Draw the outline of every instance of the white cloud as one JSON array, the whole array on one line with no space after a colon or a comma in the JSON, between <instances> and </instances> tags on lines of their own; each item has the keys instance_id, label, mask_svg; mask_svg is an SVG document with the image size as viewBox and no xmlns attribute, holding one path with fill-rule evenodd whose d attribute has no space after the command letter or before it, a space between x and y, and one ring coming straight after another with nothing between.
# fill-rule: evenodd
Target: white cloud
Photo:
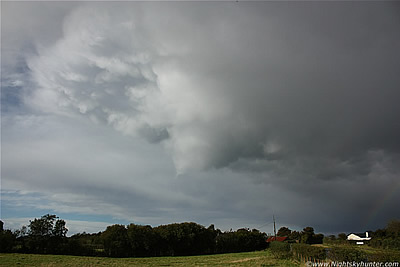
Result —
<instances>
[{"instance_id":1,"label":"white cloud","mask_svg":"<svg viewBox=\"0 0 400 267\"><path fill-rule=\"evenodd\" d=\"M205 124L214 123L229 116L230 106L218 88L219 84L199 74L191 73L179 62L178 51L160 53L169 42L175 43L175 35L163 40L157 35L149 36L143 27L152 29L161 25L142 25L137 10L130 13L118 8L107 9L102 7L85 6L75 10L64 20L64 36L50 47L39 49L39 55L28 60L33 79L39 87L26 102L39 110L71 116L75 116L80 113L88 116L92 121L105 122L124 134L135 136L141 135L150 140L162 140L170 136L171 140L166 146L171 148L178 173L190 169L200 169L209 167L207 147L212 145L207 139L210 135L204 135L204 129L193 128L193 122L198 121ZM164 15L163 19L170 19Z\"/></svg>"},{"instance_id":2,"label":"white cloud","mask_svg":"<svg viewBox=\"0 0 400 267\"><path fill-rule=\"evenodd\" d=\"M154 223L182 219L225 221L235 217L239 222L263 220L260 213L270 213L277 198L282 220L296 219L300 224L310 220L312 206L319 211L330 210L333 217L325 216L322 221L344 214L355 214L367 209L371 194L377 199L392 184L399 172L398 75L398 25L387 5L374 3L374 16L369 16L371 7L329 3L322 4L311 2L290 5L272 2L243 4L227 3L108 3L75 3L67 8L43 3L31 13L27 12L32 5L26 5L23 24L10 15L6 18L6 46L15 48L6 56L7 84L14 90L13 81L23 81L21 94L27 104L19 110L23 115L7 113L2 116L3 187L42 192L46 203L37 202L35 206L65 212L100 214L104 212L116 217ZM29 67L12 76L17 67L10 63L17 56L27 61ZM362 188L356 193L360 200L351 207L343 204L350 202L354 188ZM29 53L22 49L23 43L29 43ZM34 23L25 30L25 20ZM394 196L387 206L395 206ZM337 20L344 9L347 13Z\"/></svg>"}]
</instances>

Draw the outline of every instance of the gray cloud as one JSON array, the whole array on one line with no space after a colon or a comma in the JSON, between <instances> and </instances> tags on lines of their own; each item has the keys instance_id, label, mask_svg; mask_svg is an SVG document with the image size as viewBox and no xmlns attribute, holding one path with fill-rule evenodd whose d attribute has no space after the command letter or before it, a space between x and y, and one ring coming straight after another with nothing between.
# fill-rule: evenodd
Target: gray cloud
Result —
<instances>
[{"instance_id":1,"label":"gray cloud","mask_svg":"<svg viewBox=\"0 0 400 267\"><path fill-rule=\"evenodd\" d=\"M22 38L26 28L7 17L7 30L1 35L16 35L8 45L25 43L33 45L35 52L22 52L30 70L14 71L12 57L3 63L9 70L7 83L10 88L24 74L30 79L24 79L22 99L26 109L35 114L18 117L8 113L2 118L7 129L2 145L7 153L3 161L6 185L12 188L31 185L28 179L35 180L39 191L44 182L49 192L63 183L63 194L89 195L94 198L90 205L101 203L115 207L114 217L126 214L154 222L165 222L166 218L191 219L206 223L234 221L257 225L273 213L278 214L285 223L299 226L313 224L325 232L344 231L352 227L375 227L398 215L397 197L393 192L381 208L376 203L397 188L400 162L399 85L400 53L398 3L305 2L197 3L92 3L57 6L50 3L42 4L61 13L60 19L46 17L55 24L45 34L33 25L30 37ZM26 18L35 18L50 13L44 10L32 13ZM381 211L379 220L369 215L374 208ZM59 205L67 208L68 204L60 197ZM74 137L75 143L68 139L66 133ZM130 202L145 204L139 208ZM14 29L21 29L20 35L14 33ZM12 104L11 95L5 100Z\"/></svg>"},{"instance_id":2,"label":"gray cloud","mask_svg":"<svg viewBox=\"0 0 400 267\"><path fill-rule=\"evenodd\" d=\"M339 23L335 18L338 11L349 4L329 10L330 4L313 4L311 9L304 9L308 4L286 8L280 4L261 5L263 11L271 7L280 13L287 9L293 18L262 17L253 8L259 8L258 3L242 10L229 5L227 14L218 16L207 6L196 3L183 12L185 5L172 8L161 5L161 11L154 11L153 5L134 5L129 12L121 9L90 5L76 10L65 20L63 38L54 46L42 51L30 63L34 79L42 87L33 94L33 104L53 111L80 112L97 121L105 121L126 134L142 134L153 142L170 137L177 170L227 166L241 157L262 157L263 146L273 142L292 153L341 156L350 153L364 153L370 149L398 149L399 145L396 137L400 130L396 116L400 110L394 101L398 94L399 78L393 73L398 66L398 54L394 54L399 40L396 28L398 21L388 15L381 19L386 9L378 10L371 19L363 13L370 11L370 6L348 7L355 12L345 13ZM197 25L199 14L206 16L211 22L204 25ZM302 16L308 17L294 28L290 27ZM196 150L196 159L187 156ZM382 27L391 34L381 34Z\"/></svg>"}]
</instances>

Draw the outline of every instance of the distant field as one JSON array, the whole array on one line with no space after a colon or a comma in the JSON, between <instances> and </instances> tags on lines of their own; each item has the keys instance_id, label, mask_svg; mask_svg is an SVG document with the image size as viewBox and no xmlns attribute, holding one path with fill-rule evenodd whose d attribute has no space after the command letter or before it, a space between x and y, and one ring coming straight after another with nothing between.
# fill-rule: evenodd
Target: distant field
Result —
<instances>
[{"instance_id":1,"label":"distant field","mask_svg":"<svg viewBox=\"0 0 400 267\"><path fill-rule=\"evenodd\" d=\"M198 266L280 266L300 266L289 260L279 260L272 257L269 251L259 251L257 252L238 253L200 256L176 257L165 257L143 258L115 258L93 257L68 256L60 255L48 255L26 254L0 254L0 266L40 266L44 267L49 266L113 266Z\"/></svg>"}]
</instances>

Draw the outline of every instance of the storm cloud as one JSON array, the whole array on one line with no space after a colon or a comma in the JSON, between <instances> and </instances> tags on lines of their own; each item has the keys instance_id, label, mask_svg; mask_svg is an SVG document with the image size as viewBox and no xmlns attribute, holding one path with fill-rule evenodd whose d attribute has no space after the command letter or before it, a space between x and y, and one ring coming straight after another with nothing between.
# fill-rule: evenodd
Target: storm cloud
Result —
<instances>
[{"instance_id":1,"label":"storm cloud","mask_svg":"<svg viewBox=\"0 0 400 267\"><path fill-rule=\"evenodd\" d=\"M381 227L390 219L398 217L400 161L400 75L400 30L399 4L391 2L248 2L110 3L103 2L66 4L48 3L22 4L6 3L1 11L25 12L29 5L44 6L26 16L40 25L55 21L47 31L33 25L28 38L13 16L6 17L6 29L1 31L6 47L20 47L17 58L7 54L2 64L2 106L11 107L2 111L2 185L8 190L29 190L41 193L51 209L82 213L88 212L87 205L96 213L152 224L172 222L172 218L208 223L219 223L226 228L261 225L275 213L282 223L297 228L311 225L324 232L363 231L365 227ZM69 202L70 193L79 201ZM53 10L61 14L55 19ZM60 194L49 194L55 190Z\"/></svg>"}]
</instances>

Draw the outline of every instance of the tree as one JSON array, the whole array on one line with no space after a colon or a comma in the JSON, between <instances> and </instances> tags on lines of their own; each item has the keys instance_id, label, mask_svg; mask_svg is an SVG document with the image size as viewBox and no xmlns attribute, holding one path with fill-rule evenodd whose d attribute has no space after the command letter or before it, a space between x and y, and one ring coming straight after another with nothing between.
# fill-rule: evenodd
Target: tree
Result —
<instances>
[{"instance_id":1,"label":"tree","mask_svg":"<svg viewBox=\"0 0 400 267\"><path fill-rule=\"evenodd\" d=\"M303 243L310 244L312 243L312 239L314 234L314 229L311 227L305 227L301 233L301 237L300 242Z\"/></svg>"},{"instance_id":2,"label":"tree","mask_svg":"<svg viewBox=\"0 0 400 267\"><path fill-rule=\"evenodd\" d=\"M278 231L277 236L286 237L288 237L291 233L292 232L289 228L285 227L281 227Z\"/></svg>"},{"instance_id":3,"label":"tree","mask_svg":"<svg viewBox=\"0 0 400 267\"><path fill-rule=\"evenodd\" d=\"M347 235L345 233L341 233L339 234L338 235L338 239L343 241L347 239Z\"/></svg>"},{"instance_id":4,"label":"tree","mask_svg":"<svg viewBox=\"0 0 400 267\"><path fill-rule=\"evenodd\" d=\"M21 238L27 236L28 234L28 230L26 226L25 225L20 228L22 229L20 229L15 230L14 234L15 233L17 238Z\"/></svg>"},{"instance_id":5,"label":"tree","mask_svg":"<svg viewBox=\"0 0 400 267\"><path fill-rule=\"evenodd\" d=\"M216 238L216 253L224 253L241 252L258 250L265 249L267 245L266 240L266 234L254 229L251 231L248 229L245 228L237 230L236 232L229 231L231 232L226 232L219 234Z\"/></svg>"},{"instance_id":6,"label":"tree","mask_svg":"<svg viewBox=\"0 0 400 267\"><path fill-rule=\"evenodd\" d=\"M316 234L312 236L312 240L311 243L314 244L321 244L323 243L324 235L322 234Z\"/></svg>"},{"instance_id":7,"label":"tree","mask_svg":"<svg viewBox=\"0 0 400 267\"><path fill-rule=\"evenodd\" d=\"M68 231L67 227L66 229L66 224L64 220L60 220L56 215L45 214L47 215L43 215L40 219L35 218L33 221L30 221L29 229L28 234L31 236L37 236L46 237L52 236L65 237Z\"/></svg>"},{"instance_id":8,"label":"tree","mask_svg":"<svg viewBox=\"0 0 400 267\"><path fill-rule=\"evenodd\" d=\"M53 229L53 225L56 218L56 215L52 215L48 214L47 215L43 215L40 219L35 218L32 222L31 220L29 226L29 235L34 236L50 236L52 233Z\"/></svg>"},{"instance_id":9,"label":"tree","mask_svg":"<svg viewBox=\"0 0 400 267\"><path fill-rule=\"evenodd\" d=\"M334 235L328 235L330 236L326 237L326 241L331 242L337 241L336 240L336 236Z\"/></svg>"},{"instance_id":10,"label":"tree","mask_svg":"<svg viewBox=\"0 0 400 267\"><path fill-rule=\"evenodd\" d=\"M64 243L67 242L66 237L67 231L66 224L64 220L60 220L56 215L45 214L39 219L35 218L33 221L30 221L28 233L28 238L27 243L30 251L34 253L62 253Z\"/></svg>"},{"instance_id":11,"label":"tree","mask_svg":"<svg viewBox=\"0 0 400 267\"><path fill-rule=\"evenodd\" d=\"M158 250L157 246L159 242L158 241L159 238L151 226L148 225L146 226L131 224L127 228L127 233L128 239L131 249L130 253L135 257L151 256L155 256L158 254Z\"/></svg>"},{"instance_id":12,"label":"tree","mask_svg":"<svg viewBox=\"0 0 400 267\"><path fill-rule=\"evenodd\" d=\"M64 220L57 220L55 223L55 224L52 231L52 235L58 237L65 237L68 231L67 227L66 229L66 224Z\"/></svg>"},{"instance_id":13,"label":"tree","mask_svg":"<svg viewBox=\"0 0 400 267\"><path fill-rule=\"evenodd\" d=\"M16 240L16 235L10 230L4 230L0 231L0 252L12 252L12 250L15 244Z\"/></svg>"},{"instance_id":14,"label":"tree","mask_svg":"<svg viewBox=\"0 0 400 267\"><path fill-rule=\"evenodd\" d=\"M106 229L101 235L103 242L104 246L104 250L107 256L114 257L125 257L129 256L130 252L130 247L128 241L127 230L125 226L116 224L115 225L109 226Z\"/></svg>"},{"instance_id":15,"label":"tree","mask_svg":"<svg viewBox=\"0 0 400 267\"><path fill-rule=\"evenodd\" d=\"M314 229L311 227L305 227L301 233L300 243L311 244L322 244L323 242L324 235L322 234L316 234L314 233Z\"/></svg>"},{"instance_id":16,"label":"tree","mask_svg":"<svg viewBox=\"0 0 400 267\"><path fill-rule=\"evenodd\" d=\"M297 231L292 231L291 234L290 234L288 239L293 242L294 241L296 241L296 243L299 239L300 241L301 236L299 232Z\"/></svg>"},{"instance_id":17,"label":"tree","mask_svg":"<svg viewBox=\"0 0 400 267\"><path fill-rule=\"evenodd\" d=\"M386 231L388 235L392 237L396 237L400 236L400 221L398 220L393 220L389 222L386 228Z\"/></svg>"}]
</instances>

